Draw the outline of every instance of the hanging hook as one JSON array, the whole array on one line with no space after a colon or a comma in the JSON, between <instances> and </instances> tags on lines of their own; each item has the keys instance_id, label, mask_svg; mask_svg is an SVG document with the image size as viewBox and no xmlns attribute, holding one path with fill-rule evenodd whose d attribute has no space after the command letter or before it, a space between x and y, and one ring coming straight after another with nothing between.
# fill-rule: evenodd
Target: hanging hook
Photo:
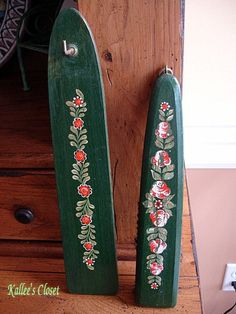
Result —
<instances>
[{"instance_id":1,"label":"hanging hook","mask_svg":"<svg viewBox=\"0 0 236 314\"><path fill-rule=\"evenodd\" d=\"M66 40L63 40L63 44L64 54L67 56L73 56L73 57L78 55L78 47L76 45L72 44L67 44Z\"/></svg>"},{"instance_id":2,"label":"hanging hook","mask_svg":"<svg viewBox=\"0 0 236 314\"><path fill-rule=\"evenodd\" d=\"M169 74L173 75L173 71L170 67L169 69L167 65L165 65L165 67L161 70L159 75L161 76L163 74Z\"/></svg>"}]
</instances>

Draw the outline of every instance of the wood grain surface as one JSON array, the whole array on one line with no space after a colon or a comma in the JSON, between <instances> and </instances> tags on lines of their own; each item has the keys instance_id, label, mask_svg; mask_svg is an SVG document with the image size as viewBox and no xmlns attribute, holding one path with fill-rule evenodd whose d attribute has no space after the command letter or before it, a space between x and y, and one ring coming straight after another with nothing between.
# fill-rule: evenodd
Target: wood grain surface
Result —
<instances>
[{"instance_id":1,"label":"wood grain surface","mask_svg":"<svg viewBox=\"0 0 236 314\"><path fill-rule=\"evenodd\" d=\"M95 0L91 1L79 0L79 9L86 19L93 33L100 56L104 82L107 108L109 139L114 188L114 198L117 222L118 243L132 243L136 235L136 225L143 144L147 113L151 90L155 79L160 70L166 65L173 68L175 75L181 83L182 73L182 21L180 0L151 0L147 1L139 0Z\"/></svg>"},{"instance_id":2,"label":"wood grain surface","mask_svg":"<svg viewBox=\"0 0 236 314\"><path fill-rule=\"evenodd\" d=\"M137 231L137 214L143 143L149 99L153 83L156 76L165 64L173 68L174 73L181 83L182 73L182 25L181 0L123 0L119 1L111 0L79 0L79 8L91 27L97 46L102 69L107 107L107 114L112 175L113 179L114 201L118 240L118 244L134 244ZM27 71L32 88L30 92L26 93L22 91L18 67L14 60L0 73L0 106L1 110L0 139L0 168L18 169L23 168L53 168L53 159L49 118L46 72L47 60L44 55L26 52L25 57ZM57 221L57 208L50 206L50 211ZM53 191L49 204L55 204L56 199ZM22 189L22 202L27 193L27 189ZM46 195L45 205L49 201ZM56 231L54 238L59 235Z\"/></svg>"},{"instance_id":3,"label":"wood grain surface","mask_svg":"<svg viewBox=\"0 0 236 314\"><path fill-rule=\"evenodd\" d=\"M0 312L8 314L17 313L22 314L27 313L61 313L76 313L81 314L88 313L145 313L150 314L161 313L198 314L202 313L200 299L198 277L196 272L195 263L193 256L192 241L192 234L190 224L190 217L188 213L188 207L186 205L183 223L183 234L181 264L180 270L179 293L177 307L170 309L162 309L142 308L135 306L134 297L134 285L135 261L119 261L118 266L120 287L118 295L113 297L97 296L89 296L75 295L66 293L66 287L63 260L60 255L63 250L58 246L53 248L51 244L43 242L34 244L35 249L32 248L33 243L19 243L15 242L16 251L16 256L7 256L9 245L4 241L0 242ZM7 288L10 283L18 284L22 282L28 284L32 283L36 287L41 284L47 283L52 286L60 286L60 292L59 296L51 297L40 296L18 297L14 299L7 295ZM187 205L188 200L185 194L184 203Z\"/></svg>"},{"instance_id":4,"label":"wood grain surface","mask_svg":"<svg viewBox=\"0 0 236 314\"><path fill-rule=\"evenodd\" d=\"M0 198L1 218L2 224L0 230L0 239L39 240L58 240L61 238L60 234L59 213L57 203L57 199L55 179L55 175L53 171L21 170L2 170L0 173ZM30 208L34 214L34 218L32 222L28 224L23 224L17 221L14 215L15 211L19 208Z\"/></svg>"},{"instance_id":5,"label":"wood grain surface","mask_svg":"<svg viewBox=\"0 0 236 314\"><path fill-rule=\"evenodd\" d=\"M32 272L18 272L0 271L1 280L0 287L0 312L8 314L16 313L19 314L30 313L34 314L39 313L53 313L57 314L68 313L84 314L97 313L102 313L106 314L115 313L145 313L149 314L160 313L166 313L170 314L177 313L186 313L197 314L201 313L199 298L198 283L196 278L190 277L184 277L180 279L179 300L178 305L173 309L160 309L140 308L135 305L133 292L134 286L134 278L133 274L120 273L120 291L117 296L87 296L83 295L77 296L66 293L65 279L64 274L60 273ZM38 287L41 283L48 283L49 286L59 286L59 296L28 296L24 297L20 296L15 298L7 295L7 287L12 282L17 285L23 282L28 286L31 282L34 287Z\"/></svg>"}]
</instances>

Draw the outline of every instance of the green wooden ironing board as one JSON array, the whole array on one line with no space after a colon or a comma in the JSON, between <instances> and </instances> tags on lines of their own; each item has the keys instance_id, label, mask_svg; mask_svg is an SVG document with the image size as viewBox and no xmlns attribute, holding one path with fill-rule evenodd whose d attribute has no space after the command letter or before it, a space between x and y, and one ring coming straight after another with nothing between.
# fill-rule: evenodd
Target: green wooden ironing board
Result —
<instances>
[{"instance_id":1,"label":"green wooden ironing board","mask_svg":"<svg viewBox=\"0 0 236 314\"><path fill-rule=\"evenodd\" d=\"M180 257L182 216L183 188L183 145L182 122L180 91L179 85L176 79L170 70L165 69L161 76L157 79L154 88L149 110L147 123L143 158L138 225L137 259L136 280L136 299L138 304L142 306L159 307L172 307L176 304L178 285L178 280Z\"/></svg>"},{"instance_id":2,"label":"green wooden ironing board","mask_svg":"<svg viewBox=\"0 0 236 314\"><path fill-rule=\"evenodd\" d=\"M55 22L51 37L49 50L48 81L52 134L56 175L64 252L64 259L68 290L73 293L90 294L116 294L118 286L113 206L106 119L105 102L100 68L94 42L87 23L76 9L66 9L60 13Z\"/></svg>"}]
</instances>

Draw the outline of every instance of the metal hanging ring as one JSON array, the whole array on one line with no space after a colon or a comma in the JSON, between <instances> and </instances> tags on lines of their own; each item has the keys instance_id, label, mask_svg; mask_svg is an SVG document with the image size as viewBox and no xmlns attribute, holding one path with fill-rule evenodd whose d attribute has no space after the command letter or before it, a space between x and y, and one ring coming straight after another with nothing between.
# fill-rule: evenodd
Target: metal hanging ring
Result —
<instances>
[{"instance_id":1,"label":"metal hanging ring","mask_svg":"<svg viewBox=\"0 0 236 314\"><path fill-rule=\"evenodd\" d=\"M173 71L170 67L169 69L167 65L165 65L165 67L161 70L159 75L161 76L161 75L165 74L169 74L173 75Z\"/></svg>"}]
</instances>

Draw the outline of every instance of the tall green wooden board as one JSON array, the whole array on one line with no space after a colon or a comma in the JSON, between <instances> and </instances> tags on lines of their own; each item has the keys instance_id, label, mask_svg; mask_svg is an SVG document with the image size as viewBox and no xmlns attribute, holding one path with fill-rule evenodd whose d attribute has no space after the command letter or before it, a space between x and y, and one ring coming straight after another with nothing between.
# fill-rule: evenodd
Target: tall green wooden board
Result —
<instances>
[{"instance_id":1,"label":"tall green wooden board","mask_svg":"<svg viewBox=\"0 0 236 314\"><path fill-rule=\"evenodd\" d=\"M78 11L74 9L66 9L60 13L56 20L51 37L49 53L49 65L48 72L50 112L55 165L64 252L64 259L68 290L72 293L91 294L115 294L118 286L116 256L113 206L107 133L105 105L102 80L96 49L89 27Z\"/></svg>"},{"instance_id":2,"label":"tall green wooden board","mask_svg":"<svg viewBox=\"0 0 236 314\"><path fill-rule=\"evenodd\" d=\"M173 307L176 303L178 287L178 280L180 256L183 190L183 146L181 104L179 84L173 75L166 70L156 81L154 88L149 110L146 131L143 159L143 161L140 196L138 226L137 260L136 279L136 299L138 304L142 306L159 307Z\"/></svg>"}]
</instances>

